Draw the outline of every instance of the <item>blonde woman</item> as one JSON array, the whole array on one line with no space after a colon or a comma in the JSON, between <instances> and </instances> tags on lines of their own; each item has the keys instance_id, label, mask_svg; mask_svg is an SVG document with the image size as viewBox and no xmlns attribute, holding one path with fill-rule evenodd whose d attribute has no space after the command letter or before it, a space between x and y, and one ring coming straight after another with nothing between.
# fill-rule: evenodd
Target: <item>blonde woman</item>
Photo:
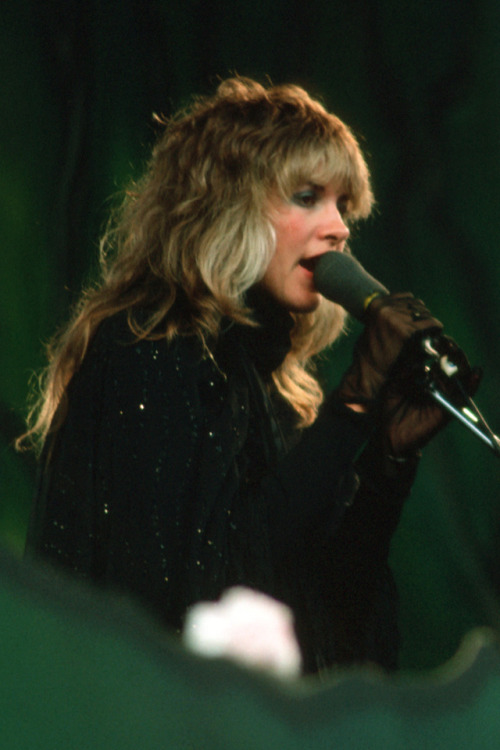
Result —
<instances>
[{"instance_id":1,"label":"blonde woman","mask_svg":"<svg viewBox=\"0 0 500 750\"><path fill-rule=\"evenodd\" d=\"M438 408L409 399L395 387L387 391L392 365L413 332L442 327L412 295L392 295L373 302L351 366L335 393L324 400L310 360L343 332L344 310L321 297L314 284L314 262L326 251L346 252L351 225L371 212L372 196L366 163L349 128L296 86L266 87L245 78L223 81L213 97L196 100L190 109L165 122L143 179L128 192L102 240L100 282L85 291L71 321L52 344L42 394L25 437L41 447L40 476L28 539L28 551L100 584L134 594L173 630L180 630L187 607L199 600L216 599L227 587L241 583L271 595L292 606L306 671L313 672L341 663L375 662L390 670L397 662L396 594L387 562L390 541L414 476L419 449L445 421Z\"/></svg>"}]
</instances>

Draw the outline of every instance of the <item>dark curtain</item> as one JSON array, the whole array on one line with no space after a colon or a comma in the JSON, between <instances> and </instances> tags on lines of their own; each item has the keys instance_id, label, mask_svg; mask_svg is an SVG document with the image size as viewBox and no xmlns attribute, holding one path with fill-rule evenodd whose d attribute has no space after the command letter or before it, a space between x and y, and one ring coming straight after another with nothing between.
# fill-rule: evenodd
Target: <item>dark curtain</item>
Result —
<instances>
[{"instance_id":1,"label":"dark curtain","mask_svg":"<svg viewBox=\"0 0 500 750\"><path fill-rule=\"evenodd\" d=\"M172 113L194 93L211 93L219 78L235 73L303 85L352 126L368 155L377 201L376 214L356 233L351 246L364 265L392 290L410 290L422 297L474 362L484 367L484 380L476 400L494 430L500 430L500 371L498 293L500 260L495 241L500 232L500 94L500 5L493 0L460 3L453 0L352 0L349 4L326 0L316 2L193 0L86 0L3 0L0 10L0 135L1 162L0 179L0 328L2 359L0 386L2 498L0 508L0 535L19 554L23 545L35 469L31 457L13 452L12 440L22 429L29 379L43 364L43 344L63 321L96 264L98 238L114 195L140 170L153 140L152 112ZM455 422L427 448L418 480L393 545L393 565L401 591L402 667L419 669L436 666L452 656L465 633L478 624L497 626L500 583L498 544L500 513L497 491L500 463L484 445ZM346 364L356 328L350 338L337 347L323 369L326 382L332 385Z\"/></svg>"}]
</instances>

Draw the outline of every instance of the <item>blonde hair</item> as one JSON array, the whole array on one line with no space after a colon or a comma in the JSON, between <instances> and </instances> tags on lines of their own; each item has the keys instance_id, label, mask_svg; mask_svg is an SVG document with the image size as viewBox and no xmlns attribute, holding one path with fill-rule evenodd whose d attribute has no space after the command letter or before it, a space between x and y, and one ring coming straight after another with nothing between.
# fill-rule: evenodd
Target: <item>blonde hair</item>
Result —
<instances>
[{"instance_id":1,"label":"blonde hair","mask_svg":"<svg viewBox=\"0 0 500 750\"><path fill-rule=\"evenodd\" d=\"M267 207L272 192L287 197L300 183L335 180L348 197L347 222L369 215L372 201L368 170L356 140L347 126L299 87L291 85L265 87L249 79L238 77L223 81L213 97L196 99L189 109L170 119L156 117L163 128L143 178L128 191L121 207L114 212L101 243L99 284L85 290L69 324L52 342L40 398L30 415L27 436L40 445L48 433L58 429L64 418L67 386L83 359L99 323L120 310L127 310L129 325L137 337L170 339L181 334L197 334L205 345L216 336L223 316L252 325L251 312L245 305L245 292L261 279L273 254L275 238ZM310 358L331 343L344 328L344 311L323 299L315 312L295 315L291 351L273 376L279 390L299 414L304 425L312 423L323 395L310 367ZM135 315L140 308L152 311L145 322ZM182 295L183 305L173 305Z\"/></svg>"}]
</instances>

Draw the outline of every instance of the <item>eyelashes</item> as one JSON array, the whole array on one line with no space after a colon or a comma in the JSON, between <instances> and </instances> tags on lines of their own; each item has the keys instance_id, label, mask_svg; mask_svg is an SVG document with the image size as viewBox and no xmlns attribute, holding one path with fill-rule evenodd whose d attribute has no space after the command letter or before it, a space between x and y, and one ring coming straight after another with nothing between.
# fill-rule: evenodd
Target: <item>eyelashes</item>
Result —
<instances>
[{"instance_id":1,"label":"eyelashes","mask_svg":"<svg viewBox=\"0 0 500 750\"><path fill-rule=\"evenodd\" d=\"M297 191L292 196L292 203L304 208L312 208L320 201L324 193L324 188L318 186L314 186L309 188ZM349 214L350 201L348 195L341 195L337 201L337 207L340 214L343 217Z\"/></svg>"},{"instance_id":2,"label":"eyelashes","mask_svg":"<svg viewBox=\"0 0 500 750\"><path fill-rule=\"evenodd\" d=\"M319 199L319 195L317 189L308 189L299 191L293 194L292 198L292 202L299 206L306 207L310 207L315 206Z\"/></svg>"}]
</instances>

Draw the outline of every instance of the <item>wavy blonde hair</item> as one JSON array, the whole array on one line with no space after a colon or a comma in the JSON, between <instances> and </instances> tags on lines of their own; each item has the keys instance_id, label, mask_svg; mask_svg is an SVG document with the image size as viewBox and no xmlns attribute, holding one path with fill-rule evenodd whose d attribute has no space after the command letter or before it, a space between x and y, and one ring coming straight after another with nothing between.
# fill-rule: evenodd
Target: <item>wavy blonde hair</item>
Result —
<instances>
[{"instance_id":1,"label":"wavy blonde hair","mask_svg":"<svg viewBox=\"0 0 500 750\"><path fill-rule=\"evenodd\" d=\"M41 394L29 417L27 437L40 446L48 433L58 429L64 418L67 385L81 364L94 333L104 318L127 309L130 328L138 337L170 339L179 334L197 334L205 345L216 336L223 316L252 325L251 312L245 305L245 292L262 278L274 251L275 237L268 210L270 196L277 193L286 199L301 183L335 181L348 196L347 223L368 215L373 203L368 170L357 142L347 126L299 87L291 85L265 87L251 80L238 77L223 81L213 97L196 99L190 108L171 118L156 117L163 129L142 179L127 191L121 207L114 212L100 245L100 282L84 291L69 323L49 346L49 364L42 379ZM312 423L323 395L309 365L312 356L331 344L344 328L344 311L338 306L323 299L315 312L295 315L291 351L273 376L278 389L299 414L303 425ZM139 322L138 310L148 308L150 317ZM183 305L173 305L182 294Z\"/></svg>"}]
</instances>

